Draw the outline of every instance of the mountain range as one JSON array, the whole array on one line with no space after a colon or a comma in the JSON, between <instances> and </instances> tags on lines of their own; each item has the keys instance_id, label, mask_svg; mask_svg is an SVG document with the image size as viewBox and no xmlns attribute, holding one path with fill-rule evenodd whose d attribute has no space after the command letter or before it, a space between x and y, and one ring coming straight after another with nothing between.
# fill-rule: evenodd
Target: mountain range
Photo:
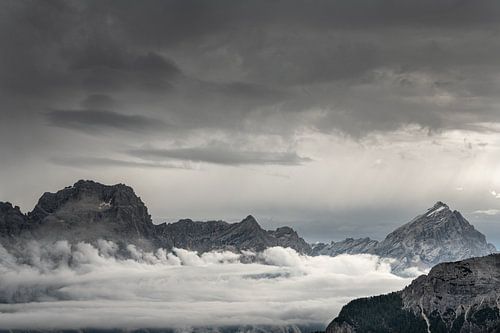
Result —
<instances>
[{"instance_id":1,"label":"mountain range","mask_svg":"<svg viewBox=\"0 0 500 333\"><path fill-rule=\"evenodd\" d=\"M42 195L31 212L23 214L18 207L6 202L0 202L0 243L15 249L15 244L20 241L32 239L53 241L63 239L73 242L83 241L92 242L100 238L110 240L120 245L134 244L148 250L159 248L171 249L175 247L197 251L201 253L214 250L226 250L235 251L250 250L258 252L273 246L290 247L302 254L335 256L341 254L353 254L366 253L395 259L394 268L396 272L412 266L429 268L441 262L458 260L485 255L496 252L495 247L487 242L485 236L474 228L457 210L452 211L445 203L438 202L430 209L392 232L381 242L368 238L354 239L350 238L339 242L309 244L291 228L286 226L271 230L264 230L251 215L236 223L217 221L200 222L184 219L174 223L154 224L146 206L131 187L121 184L110 186L87 180L80 180L73 185L53 193L47 192Z\"/></svg>"},{"instance_id":2,"label":"mountain range","mask_svg":"<svg viewBox=\"0 0 500 333\"><path fill-rule=\"evenodd\" d=\"M172 223L153 224L146 206L130 187L122 184L110 186L91 181L80 181L55 193L44 193L32 211L26 214L22 213L18 207L6 202L0 203L0 235L1 243L12 248L20 240L34 239L51 241L63 239L73 242L83 241L92 242L101 239L111 240L120 245L134 244L148 250L159 248L171 249L175 247L204 252L214 250L230 250L234 251L247 250L260 251L273 246L290 247L301 253L309 253L312 248L292 228L284 227L269 231L262 229L253 216L248 216L239 223L229 223L222 221L197 222L187 219Z\"/></svg>"}]
</instances>

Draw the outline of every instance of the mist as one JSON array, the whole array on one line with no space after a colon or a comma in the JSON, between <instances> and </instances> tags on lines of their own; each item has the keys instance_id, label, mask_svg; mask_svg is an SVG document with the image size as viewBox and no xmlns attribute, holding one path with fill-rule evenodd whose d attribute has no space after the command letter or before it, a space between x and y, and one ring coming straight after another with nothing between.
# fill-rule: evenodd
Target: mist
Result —
<instances>
[{"instance_id":1,"label":"mist","mask_svg":"<svg viewBox=\"0 0 500 333\"><path fill-rule=\"evenodd\" d=\"M316 257L301 255L289 248L273 247L261 253L245 252L238 254L230 252L210 252L202 254L181 249L174 249L170 253L162 248L155 252L145 252L131 245L121 249L112 242L100 240L93 244L83 243L71 244L66 241L51 243L28 242L12 253L0 246L0 315L3 328L15 329L116 328L125 329L148 328L168 328L188 330L197 327L215 327L253 325L291 326L296 325L325 325L337 315L343 305L355 298L395 291L410 283L412 277L404 278L391 273L390 260L371 255L342 255L335 257L320 256Z\"/></svg>"}]
</instances>

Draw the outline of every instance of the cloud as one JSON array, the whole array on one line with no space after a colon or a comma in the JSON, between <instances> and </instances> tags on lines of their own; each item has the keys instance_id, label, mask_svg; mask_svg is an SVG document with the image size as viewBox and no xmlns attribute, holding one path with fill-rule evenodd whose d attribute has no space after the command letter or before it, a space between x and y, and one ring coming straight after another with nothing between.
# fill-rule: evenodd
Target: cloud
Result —
<instances>
[{"instance_id":1,"label":"cloud","mask_svg":"<svg viewBox=\"0 0 500 333\"><path fill-rule=\"evenodd\" d=\"M367 255L328 257L305 257L290 249L271 248L260 254L245 254L256 256L258 261L247 265L240 262L240 255L229 252L212 252L201 255L180 248L169 252L161 249L153 253L143 251L131 245L120 251L114 243L100 239L94 246L86 243L70 244L65 241L47 244L32 242L25 245L16 256L0 246L0 291L2 319L1 328L6 329L118 328L185 328L203 326L213 327L255 325L289 326L298 325L324 325L335 317L343 304L356 297L378 294L402 288L411 280L391 275L388 262L375 256ZM129 254L122 258L123 250Z\"/></svg>"},{"instance_id":2,"label":"cloud","mask_svg":"<svg viewBox=\"0 0 500 333\"><path fill-rule=\"evenodd\" d=\"M500 193L499 193L494 190L490 190L490 193L493 197L498 199L499 197L500 199Z\"/></svg>"},{"instance_id":3,"label":"cloud","mask_svg":"<svg viewBox=\"0 0 500 333\"><path fill-rule=\"evenodd\" d=\"M46 113L46 117L50 125L59 127L75 129L86 132L91 132L111 130L119 130L133 132L165 131L169 126L163 121L136 114L134 115L126 115L111 111L97 110L87 110L54 110Z\"/></svg>"},{"instance_id":4,"label":"cloud","mask_svg":"<svg viewBox=\"0 0 500 333\"><path fill-rule=\"evenodd\" d=\"M303 126L328 133L337 131L359 137L375 131L390 131L412 123L431 129L463 128L471 123L471 114L475 115L474 122L499 122L496 104L499 43L492 32L498 24L499 4L490 1L467 3L458 0L439 3L424 1L417 4L406 1L396 5L390 1L349 3L321 1L312 8L305 1L293 0L285 3L260 1L244 4L226 1L203 4L195 1L145 1L137 4L114 1L106 2L92 1L77 5L71 2L2 4L2 12L8 13L2 18L0 40L2 47L0 67L0 85L6 92L41 102L48 108L82 93L97 94L119 94L125 103L154 104L158 113L168 113L186 127L204 128L208 125L227 131L243 125L269 132L293 132ZM18 38L13 42L8 31L17 31ZM276 117L280 119L281 125L269 122ZM138 99L137 95L147 95L146 99Z\"/></svg>"},{"instance_id":5,"label":"cloud","mask_svg":"<svg viewBox=\"0 0 500 333\"><path fill-rule=\"evenodd\" d=\"M60 156L50 158L49 161L58 165L82 168L86 168L90 167L94 168L105 167L120 167L143 168L173 169L188 169L188 166L184 165L169 163L158 163L139 161L135 161L102 157L84 156L68 156L64 157Z\"/></svg>"},{"instance_id":6,"label":"cloud","mask_svg":"<svg viewBox=\"0 0 500 333\"><path fill-rule=\"evenodd\" d=\"M300 156L294 152L249 151L241 150L237 150L229 146L221 145L210 145L205 147L180 148L170 149L162 149L144 148L131 150L129 153L134 156L146 159L154 160L165 159L181 160L197 162L202 162L225 165L299 165L312 160L308 158Z\"/></svg>"},{"instance_id":7,"label":"cloud","mask_svg":"<svg viewBox=\"0 0 500 333\"><path fill-rule=\"evenodd\" d=\"M482 214L490 216L494 216L495 215L500 214L500 210L496 209L488 209L486 210L477 210L472 213L477 214Z\"/></svg>"}]
</instances>

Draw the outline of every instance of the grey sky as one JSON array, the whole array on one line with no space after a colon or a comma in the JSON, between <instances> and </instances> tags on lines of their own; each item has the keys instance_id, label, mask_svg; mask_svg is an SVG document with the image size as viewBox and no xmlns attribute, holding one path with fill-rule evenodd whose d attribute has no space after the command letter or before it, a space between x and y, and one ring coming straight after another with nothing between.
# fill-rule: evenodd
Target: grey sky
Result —
<instances>
[{"instance_id":1,"label":"grey sky","mask_svg":"<svg viewBox=\"0 0 500 333\"><path fill-rule=\"evenodd\" d=\"M28 212L42 192L57 190L83 177L107 183L124 182L134 187L147 204L155 219L180 217L238 219L252 212L268 227L289 223L310 240L339 239L348 236L372 236L378 238L439 200L464 213L491 240L500 245L498 222L500 207L500 184L500 117L498 92L500 88L500 4L496 1L233 1L179 1L2 1L0 9L0 200L12 201Z\"/></svg>"}]
</instances>

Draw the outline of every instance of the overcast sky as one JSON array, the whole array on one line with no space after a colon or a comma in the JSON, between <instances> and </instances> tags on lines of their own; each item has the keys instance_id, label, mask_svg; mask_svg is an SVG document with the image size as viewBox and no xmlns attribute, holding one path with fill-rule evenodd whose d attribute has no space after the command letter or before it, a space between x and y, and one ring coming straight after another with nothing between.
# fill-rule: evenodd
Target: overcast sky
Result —
<instances>
[{"instance_id":1,"label":"overcast sky","mask_svg":"<svg viewBox=\"0 0 500 333\"><path fill-rule=\"evenodd\" d=\"M84 178L111 184L121 182L132 186L143 199L156 221L184 218L238 220L251 213L267 228L290 224L310 241L366 236L379 238L440 200L461 211L491 241L500 246L500 28L500 1L256 1L13 1L0 1L0 199L19 205L24 212L30 211L43 191L55 191Z\"/></svg>"}]
</instances>

